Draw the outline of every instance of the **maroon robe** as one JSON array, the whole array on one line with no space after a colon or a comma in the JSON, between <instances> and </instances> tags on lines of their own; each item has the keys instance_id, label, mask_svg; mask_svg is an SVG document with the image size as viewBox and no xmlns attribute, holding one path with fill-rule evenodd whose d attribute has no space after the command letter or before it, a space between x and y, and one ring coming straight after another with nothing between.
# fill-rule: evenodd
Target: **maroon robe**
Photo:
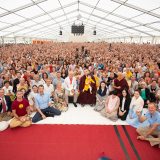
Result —
<instances>
[{"instance_id":1,"label":"maroon robe","mask_svg":"<svg viewBox=\"0 0 160 160\"><path fill-rule=\"evenodd\" d=\"M117 96L119 96L119 98L122 94L122 92L124 89L128 91L129 87L127 82L125 78L121 79L123 80L118 80L117 77L114 81L114 85L117 87L121 86L120 87L122 88L118 89L114 89L117 91Z\"/></svg>"},{"instance_id":2,"label":"maroon robe","mask_svg":"<svg viewBox=\"0 0 160 160\"><path fill-rule=\"evenodd\" d=\"M96 91L97 91L96 87L96 82L94 77L93 76L91 77L94 81L95 83L91 83L92 91L92 95L88 89L88 91L84 91L83 93L83 88L84 90L86 76L84 76L86 75L82 76L80 80L79 89L80 93L78 99L78 103L83 104L96 104Z\"/></svg>"}]
</instances>

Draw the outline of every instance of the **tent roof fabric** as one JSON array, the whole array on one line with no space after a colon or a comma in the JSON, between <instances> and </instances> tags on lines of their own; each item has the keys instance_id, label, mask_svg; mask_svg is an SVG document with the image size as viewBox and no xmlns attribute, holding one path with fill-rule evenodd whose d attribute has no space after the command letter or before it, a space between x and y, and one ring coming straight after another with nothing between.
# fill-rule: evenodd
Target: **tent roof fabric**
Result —
<instances>
[{"instance_id":1,"label":"tent roof fabric","mask_svg":"<svg viewBox=\"0 0 160 160\"><path fill-rule=\"evenodd\" d=\"M158 0L95 0L4 0L0 0L0 37L10 37L23 36L44 38L51 39L57 39L60 37L59 30L63 30L63 36L66 37L71 35L71 25L74 23L80 24L83 23L85 27L85 34L89 36L93 35L93 30L96 30L97 32L96 38L103 39L103 38L124 37L141 37L146 36L153 37L160 36L160 1Z\"/></svg>"}]
</instances>

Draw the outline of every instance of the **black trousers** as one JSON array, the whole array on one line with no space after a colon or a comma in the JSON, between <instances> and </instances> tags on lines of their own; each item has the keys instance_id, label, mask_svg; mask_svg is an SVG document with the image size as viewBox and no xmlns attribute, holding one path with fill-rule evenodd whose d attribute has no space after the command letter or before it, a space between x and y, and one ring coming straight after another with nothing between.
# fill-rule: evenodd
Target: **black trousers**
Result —
<instances>
[{"instance_id":1,"label":"black trousers","mask_svg":"<svg viewBox=\"0 0 160 160\"><path fill-rule=\"evenodd\" d=\"M46 108L41 110L43 114L47 117L54 117L54 115L60 115L61 114L61 110L60 112L59 110L52 107L48 107ZM36 123L37 122L43 119L42 118L42 117L40 113L38 112L37 112L32 119L32 122Z\"/></svg>"}]
</instances>

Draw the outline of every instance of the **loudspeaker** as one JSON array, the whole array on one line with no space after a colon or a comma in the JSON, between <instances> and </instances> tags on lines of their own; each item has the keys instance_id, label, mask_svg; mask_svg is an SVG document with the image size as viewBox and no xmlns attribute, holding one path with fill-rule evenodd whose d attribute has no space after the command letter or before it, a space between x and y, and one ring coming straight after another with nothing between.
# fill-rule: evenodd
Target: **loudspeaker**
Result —
<instances>
[{"instance_id":1,"label":"loudspeaker","mask_svg":"<svg viewBox=\"0 0 160 160\"><path fill-rule=\"evenodd\" d=\"M73 24L71 27L71 33L79 35L80 34L84 34L84 25L83 24L81 25L77 25Z\"/></svg>"}]
</instances>

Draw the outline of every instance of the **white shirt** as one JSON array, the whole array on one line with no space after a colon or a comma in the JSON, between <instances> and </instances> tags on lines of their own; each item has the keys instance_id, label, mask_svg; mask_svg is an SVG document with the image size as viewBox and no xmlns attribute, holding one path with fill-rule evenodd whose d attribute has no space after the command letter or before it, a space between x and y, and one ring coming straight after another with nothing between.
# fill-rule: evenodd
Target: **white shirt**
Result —
<instances>
[{"instance_id":1,"label":"white shirt","mask_svg":"<svg viewBox=\"0 0 160 160\"><path fill-rule=\"evenodd\" d=\"M68 77L66 77L64 81L64 85L63 86L65 90L71 91L72 89L76 90L77 86L76 78L74 76L72 79L72 83L70 82L70 78Z\"/></svg>"},{"instance_id":2,"label":"white shirt","mask_svg":"<svg viewBox=\"0 0 160 160\"><path fill-rule=\"evenodd\" d=\"M124 96L122 100L122 105L121 110L124 111L124 106L126 98Z\"/></svg>"},{"instance_id":3,"label":"white shirt","mask_svg":"<svg viewBox=\"0 0 160 160\"><path fill-rule=\"evenodd\" d=\"M28 95L28 100L30 105L33 105L35 102L35 98L38 93L34 93L33 91L29 93L31 94Z\"/></svg>"},{"instance_id":4,"label":"white shirt","mask_svg":"<svg viewBox=\"0 0 160 160\"><path fill-rule=\"evenodd\" d=\"M36 86L38 87L40 85L44 85L44 81L40 80L38 82L34 80L31 80L31 86L37 85Z\"/></svg>"},{"instance_id":5,"label":"white shirt","mask_svg":"<svg viewBox=\"0 0 160 160\"><path fill-rule=\"evenodd\" d=\"M10 93L12 93L13 94L12 90L13 92L13 87L11 86L10 85L7 89L4 85L3 90L4 88L4 95L6 95Z\"/></svg>"},{"instance_id":6,"label":"white shirt","mask_svg":"<svg viewBox=\"0 0 160 160\"><path fill-rule=\"evenodd\" d=\"M142 111L144 103L144 101L141 97L140 95L137 99L134 97L132 98L130 106L130 110L132 108L134 112L138 111Z\"/></svg>"},{"instance_id":7,"label":"white shirt","mask_svg":"<svg viewBox=\"0 0 160 160\"><path fill-rule=\"evenodd\" d=\"M54 90L54 88L53 84L50 84L49 86L46 84L44 84L44 92L45 92L51 95Z\"/></svg>"}]
</instances>

